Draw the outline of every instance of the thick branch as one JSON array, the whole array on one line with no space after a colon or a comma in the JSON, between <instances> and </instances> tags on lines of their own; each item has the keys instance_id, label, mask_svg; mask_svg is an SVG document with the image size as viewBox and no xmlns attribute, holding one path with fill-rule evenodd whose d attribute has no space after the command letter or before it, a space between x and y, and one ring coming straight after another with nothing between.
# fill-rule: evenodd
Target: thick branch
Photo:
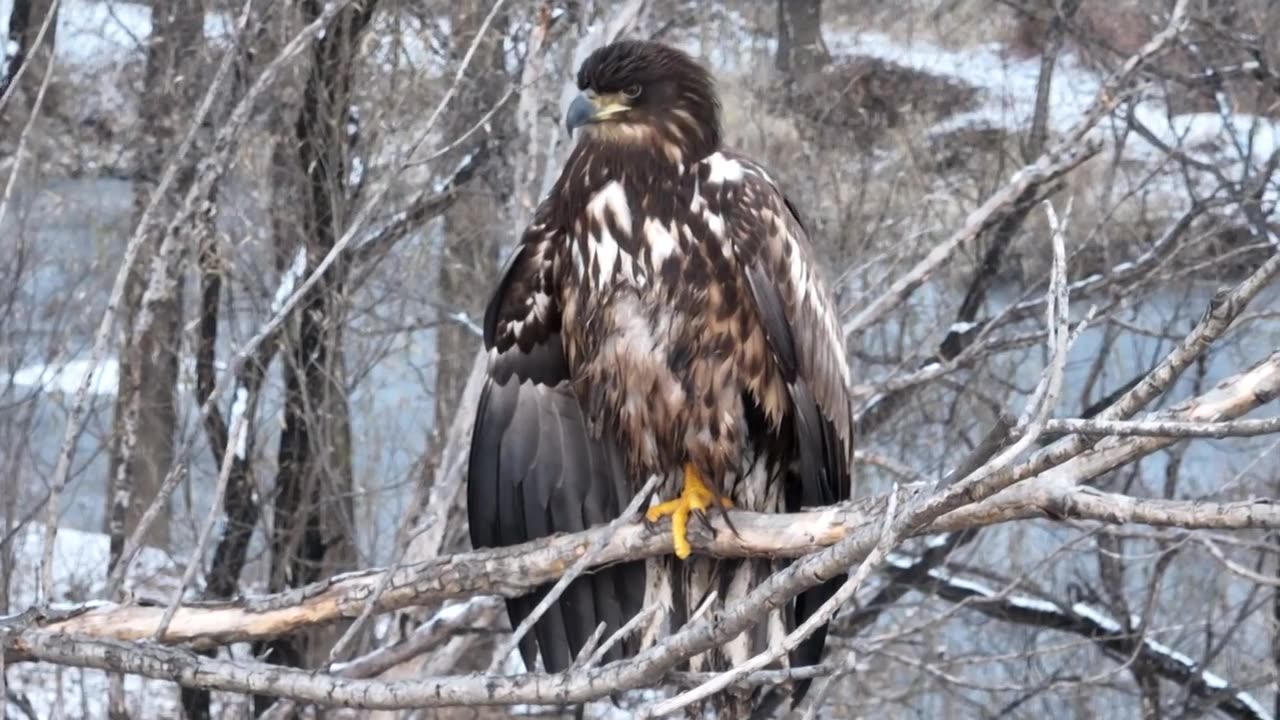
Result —
<instances>
[{"instance_id":1,"label":"thick branch","mask_svg":"<svg viewBox=\"0 0 1280 720\"><path fill-rule=\"evenodd\" d=\"M1048 423L1046 429L1047 433L1073 433L1100 436L1136 436L1182 438L1200 437L1205 438L1246 437L1280 433L1280 416L1261 419L1251 419L1222 422L1191 422L1171 420L1153 420L1131 421L1082 419L1053 420Z\"/></svg>"},{"instance_id":2,"label":"thick branch","mask_svg":"<svg viewBox=\"0 0 1280 720\"><path fill-rule=\"evenodd\" d=\"M444 556L395 571L376 607L384 611L483 593L514 597L557 579L594 541L605 539L593 567L669 553L669 531L636 522L624 525L610 535L604 526L572 535L560 535L516 546ZM202 647L269 637L307 626L357 616L387 571L373 569L346 574L294 590L230 601L201 601L181 606L161 641L165 643L192 643ZM1060 495L1044 489L1016 508L1000 503L988 509L981 505L945 516L938 523L918 530L918 535L1049 515L1057 518L1192 528L1238 529L1249 528L1280 529L1280 506L1267 501L1218 503L1134 498L1079 488ZM802 513L776 514L731 511L727 514L739 533L735 537L719 516L709 520L715 535L698 523L690 526L690 541L700 554L722 557L799 557L854 535L868 550L877 538L877 521L888 500L885 495L850 504ZM142 604L126 605L96 602L10 617L0 625L7 632L6 647L21 648L16 639L30 627L44 632L133 641L152 637L165 608ZM916 487L901 492L914 495Z\"/></svg>"},{"instance_id":3,"label":"thick branch","mask_svg":"<svg viewBox=\"0 0 1280 720\"><path fill-rule=\"evenodd\" d=\"M164 608L101 603L83 605L43 618L32 613L8 619L0 629L9 661L27 659L138 674L204 688L277 695L303 701L359 707L395 708L460 704L566 701L565 677L534 675L513 678L450 676L406 682L355 681L331 675L249 663L214 660L180 649L133 642L152 635ZM558 537L509 548L453 555L397 572L378 605L383 610L482 592L513 596L555 579L604 529ZM375 570L345 575L296 590L233 602L197 603L180 608L163 642L224 643L258 638L358 614L383 574ZM730 513L741 537L731 535L718 517L711 522L719 531L714 538L695 524L691 539L700 552L722 556L793 556L854 535L865 552L877 541L876 513L883 510L884 498L874 498L849 507L786 515ZM1121 515L1127 521L1184 527L1280 529L1280 507L1264 502L1210 503L1131 499L1133 512ZM669 552L669 534L636 523L623 526L604 544L598 565ZM573 698L590 697L616 690L605 667L582 672ZM1063 504L1078 519L1112 520L1117 514L1106 503L1086 501ZM919 531L923 535L943 528L930 526Z\"/></svg>"},{"instance_id":4,"label":"thick branch","mask_svg":"<svg viewBox=\"0 0 1280 720\"><path fill-rule=\"evenodd\" d=\"M1032 516L1195 528L1280 528L1280 507L1267 502L1212 502L1142 499L1079 488L1080 483L1174 443L1173 438L1105 438L1089 451L1067 460L1035 479L976 504L965 505L914 531L916 535L973 528ZM518 596L557 578L598 541L602 547L591 567L664 554L670 550L668 533L633 521L613 531L601 526L578 534L553 536L517 546L438 557L394 571L375 608L385 611L456 597L483 594ZM377 569L347 574L285 592L227 602L198 602L180 609L161 642L194 642L204 646L275 636L305 626L358 616L387 572ZM798 557L851 537L865 553L874 545L888 496L879 496L833 507L795 514L728 512L737 533L729 532L724 517L691 526L691 543L702 554L726 557ZM99 603L41 616L12 617L7 623L6 647L13 646L13 632L33 626L53 632L135 640L153 636L163 609L155 606ZM1280 355L1279 351L1252 368L1222 382L1212 391L1160 414L1159 419L1195 421L1236 419L1280 394ZM899 491L911 497L921 492L918 486Z\"/></svg>"}]
</instances>

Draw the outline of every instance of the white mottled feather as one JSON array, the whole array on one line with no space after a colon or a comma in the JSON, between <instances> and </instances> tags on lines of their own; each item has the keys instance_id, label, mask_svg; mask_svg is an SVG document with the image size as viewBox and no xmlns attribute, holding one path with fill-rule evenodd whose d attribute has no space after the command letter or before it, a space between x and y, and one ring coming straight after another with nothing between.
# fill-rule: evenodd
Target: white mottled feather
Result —
<instances>
[{"instance_id":1,"label":"white mottled feather","mask_svg":"<svg viewBox=\"0 0 1280 720\"><path fill-rule=\"evenodd\" d=\"M603 289L608 287L616 268L621 250L618 238L613 238L610 226L610 216L624 232L631 233L631 215L623 185L616 181L611 181L593 196L587 207L587 213L598 221L600 232L599 237L589 237L588 252L597 263L597 274L593 281L597 289Z\"/></svg>"},{"instance_id":2,"label":"white mottled feather","mask_svg":"<svg viewBox=\"0 0 1280 720\"><path fill-rule=\"evenodd\" d=\"M713 235L718 239L724 239L725 229L725 224L723 218L705 209L702 214L705 221Z\"/></svg>"},{"instance_id":3,"label":"white mottled feather","mask_svg":"<svg viewBox=\"0 0 1280 720\"><path fill-rule=\"evenodd\" d=\"M744 174L744 169L742 164L736 160L730 159L718 151L710 155L703 161L709 165L711 171L707 182L718 184L737 182L742 181Z\"/></svg>"},{"instance_id":4,"label":"white mottled feather","mask_svg":"<svg viewBox=\"0 0 1280 720\"><path fill-rule=\"evenodd\" d=\"M674 221L671 229L664 227L660 221L655 218L648 218L645 222L643 232L649 246L650 272L659 273L664 262L677 251L677 241L674 234Z\"/></svg>"},{"instance_id":5,"label":"white mottled feather","mask_svg":"<svg viewBox=\"0 0 1280 720\"><path fill-rule=\"evenodd\" d=\"M576 277L581 278L586 275L585 262L580 247L578 243L572 243L570 251Z\"/></svg>"}]
</instances>

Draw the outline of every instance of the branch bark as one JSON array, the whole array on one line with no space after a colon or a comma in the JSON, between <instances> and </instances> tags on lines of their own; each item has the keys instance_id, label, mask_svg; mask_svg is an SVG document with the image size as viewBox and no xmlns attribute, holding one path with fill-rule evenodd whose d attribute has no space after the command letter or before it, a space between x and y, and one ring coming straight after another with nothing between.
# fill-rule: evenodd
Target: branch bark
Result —
<instances>
[{"instance_id":1,"label":"branch bark","mask_svg":"<svg viewBox=\"0 0 1280 720\"><path fill-rule=\"evenodd\" d=\"M396 570L376 606L381 612L453 598L485 594L515 597L556 579L596 541L605 539L592 567L669 553L669 532L633 521L610 533L607 526L504 548L448 555ZM1062 492L1044 488L1024 496L1020 503L988 503L952 513L911 534L917 536L1031 518L1097 521L1118 524L1133 523L1189 529L1280 529L1280 506L1268 500L1227 502L1180 501L1136 498L1079 487ZM201 647L267 638L309 626L357 616L387 571L377 568L337 576L297 589L225 601L198 601L182 605L159 641L166 644L189 643ZM727 516L739 533L735 536L720 516L710 519L710 527L690 527L690 542L700 554L721 557L799 557L851 537L868 550L878 537L875 524L889 501L887 494L848 504L799 513L775 514L728 511ZM131 641L153 638L165 608L153 605L91 602L45 610L34 610L0 621L6 648L14 649L16 634L31 631ZM898 491L908 498L919 493L919 486Z\"/></svg>"},{"instance_id":2,"label":"branch bark","mask_svg":"<svg viewBox=\"0 0 1280 720\"><path fill-rule=\"evenodd\" d=\"M572 685L566 676L528 675L512 678L468 675L393 682L364 681L258 663L215 660L160 643L190 643L197 648L269 637L304 627L357 616L382 580L383 569L343 575L295 590L232 601L191 603L180 608L158 643L143 642L154 634L165 608L156 606L91 603L45 611L33 610L0 622L0 640L8 662L33 660L137 674L207 689L273 695L322 704L385 709L466 704L553 703L587 700L643 683L647 676L615 678L619 663L581 671ZM381 612L453 597L493 594L512 597L555 579L597 540L605 539L594 566L669 553L669 533L634 521L608 536L604 527L572 535L561 535L514 547L445 556L396 571L376 604ZM879 538L878 520L889 499L881 495L844 506L792 514L728 513L739 533L735 538L719 516L711 520L712 530L692 525L690 540L700 553L725 557L801 555L848 538L865 554ZM1045 506L1061 512L1060 519L1134 522L1190 528L1280 528L1280 507L1269 502L1216 503L1136 499L1077 488L1062 495L1044 494L1041 507L1029 504L1016 513L956 512L912 533L921 535L1025 517L1043 517ZM919 487L901 490L905 501L921 492Z\"/></svg>"}]
</instances>

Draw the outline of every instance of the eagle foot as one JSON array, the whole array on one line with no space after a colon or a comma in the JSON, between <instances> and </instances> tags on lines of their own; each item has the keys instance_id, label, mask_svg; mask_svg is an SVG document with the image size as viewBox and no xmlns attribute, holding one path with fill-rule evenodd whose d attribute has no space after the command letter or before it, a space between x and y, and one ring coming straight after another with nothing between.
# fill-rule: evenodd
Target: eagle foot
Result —
<instances>
[{"instance_id":1,"label":"eagle foot","mask_svg":"<svg viewBox=\"0 0 1280 720\"><path fill-rule=\"evenodd\" d=\"M732 502L728 498L720 497L707 486L700 473L692 464L686 464L684 470L684 485L680 497L652 506L646 513L646 520L651 523L657 522L667 516L671 516L674 549L676 556L681 559L687 559L692 553L692 547L688 539L688 523L691 515L695 512L702 517L708 509L717 507L717 502L724 508L732 507Z\"/></svg>"}]
</instances>

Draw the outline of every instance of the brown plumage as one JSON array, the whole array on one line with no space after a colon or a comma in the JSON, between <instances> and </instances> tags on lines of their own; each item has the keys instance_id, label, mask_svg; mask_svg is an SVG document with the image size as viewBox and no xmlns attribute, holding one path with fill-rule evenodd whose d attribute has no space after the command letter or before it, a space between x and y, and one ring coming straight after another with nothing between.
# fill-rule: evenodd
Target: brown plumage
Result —
<instances>
[{"instance_id":1,"label":"brown plumage","mask_svg":"<svg viewBox=\"0 0 1280 720\"><path fill-rule=\"evenodd\" d=\"M795 209L761 166L722 148L718 101L710 74L681 51L652 42L624 41L599 49L584 62L577 80L583 93L571 106L566 123L582 134L563 171L516 248L485 315L485 341L491 356L489 374L476 422L469 472L469 516L476 547L509 545L555 532L576 531L614 518L652 474L667 479L654 501L680 496L650 511L651 518L693 508L689 487L699 481L740 508L783 512L849 498L852 445L847 365L832 302ZM615 630L644 604L659 603L667 612L609 657L614 660L668 634L713 596L717 607L743 595L780 565L766 560L728 561L696 557L620 565L575 581L520 648L529 667L539 654L546 670L564 670L600 622ZM840 577L804 593L749 632L690 663L694 669L715 670L743 660L811 614L840 585ZM762 703L763 697L727 694L718 700L721 713L735 717ZM819 661L826 629L792 653L792 665ZM526 617L545 590L509 603L513 624Z\"/></svg>"}]
</instances>

